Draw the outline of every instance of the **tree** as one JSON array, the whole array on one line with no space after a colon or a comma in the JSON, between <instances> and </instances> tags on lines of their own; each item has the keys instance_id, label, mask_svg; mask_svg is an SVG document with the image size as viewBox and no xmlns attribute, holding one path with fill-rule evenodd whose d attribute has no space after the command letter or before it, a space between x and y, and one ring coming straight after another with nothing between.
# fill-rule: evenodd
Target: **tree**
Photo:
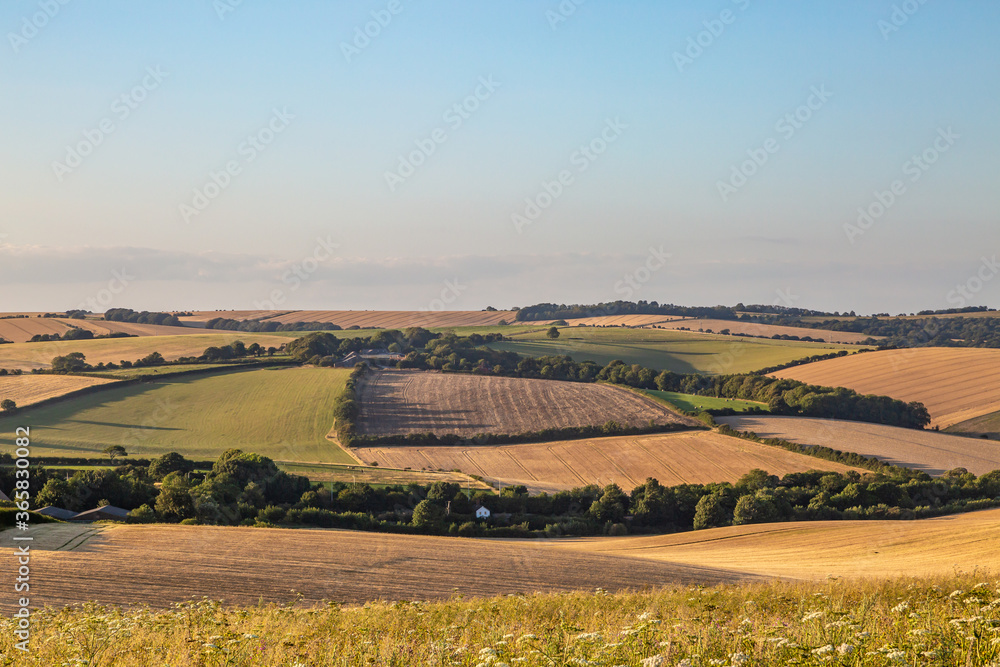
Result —
<instances>
[{"instance_id":1,"label":"tree","mask_svg":"<svg viewBox=\"0 0 1000 667\"><path fill-rule=\"evenodd\" d=\"M625 516L629 501L628 496L615 484L606 486L600 499L594 501L591 505L588 512L593 518L602 523L610 521L614 523L621 522Z\"/></svg>"},{"instance_id":2,"label":"tree","mask_svg":"<svg viewBox=\"0 0 1000 667\"><path fill-rule=\"evenodd\" d=\"M443 508L432 501L426 500L422 500L414 509L412 519L413 526L424 527L436 527L440 526L444 519L445 513Z\"/></svg>"},{"instance_id":3,"label":"tree","mask_svg":"<svg viewBox=\"0 0 1000 667\"><path fill-rule=\"evenodd\" d=\"M715 492L704 496L697 503L693 525L694 530L724 526L730 523L731 516L725 499L722 493Z\"/></svg>"},{"instance_id":4,"label":"tree","mask_svg":"<svg viewBox=\"0 0 1000 667\"><path fill-rule=\"evenodd\" d=\"M111 445L102 450L104 453L108 454L111 461L113 465L116 457L127 457L128 455L126 450L123 446L119 445Z\"/></svg>"},{"instance_id":5,"label":"tree","mask_svg":"<svg viewBox=\"0 0 1000 667\"><path fill-rule=\"evenodd\" d=\"M553 326L547 330L546 335L549 339L555 339L559 338L560 334L559 329Z\"/></svg>"},{"instance_id":6,"label":"tree","mask_svg":"<svg viewBox=\"0 0 1000 667\"><path fill-rule=\"evenodd\" d=\"M740 497L734 510L733 524L738 525L773 522L779 518L777 508L771 497L765 492L758 492L752 495L748 494Z\"/></svg>"},{"instance_id":7,"label":"tree","mask_svg":"<svg viewBox=\"0 0 1000 667\"><path fill-rule=\"evenodd\" d=\"M0 408L5 412L11 412L15 411L17 407L15 401L11 399L5 399L0 402Z\"/></svg>"},{"instance_id":8,"label":"tree","mask_svg":"<svg viewBox=\"0 0 1000 667\"><path fill-rule=\"evenodd\" d=\"M91 367L86 363L84 354L79 352L72 352L64 356L58 356L53 358L51 364L53 371L58 373L79 372L87 370Z\"/></svg>"},{"instance_id":9,"label":"tree","mask_svg":"<svg viewBox=\"0 0 1000 667\"><path fill-rule=\"evenodd\" d=\"M165 477L161 486L160 492L156 499L155 506L156 513L165 521L180 521L194 516L195 510L190 491L190 483L180 472L173 472Z\"/></svg>"},{"instance_id":10,"label":"tree","mask_svg":"<svg viewBox=\"0 0 1000 667\"><path fill-rule=\"evenodd\" d=\"M169 452L151 460L148 469L148 473L151 478L156 481L160 481L169 474L173 472L179 472L184 473L191 472L194 468L194 463L175 452Z\"/></svg>"}]
</instances>

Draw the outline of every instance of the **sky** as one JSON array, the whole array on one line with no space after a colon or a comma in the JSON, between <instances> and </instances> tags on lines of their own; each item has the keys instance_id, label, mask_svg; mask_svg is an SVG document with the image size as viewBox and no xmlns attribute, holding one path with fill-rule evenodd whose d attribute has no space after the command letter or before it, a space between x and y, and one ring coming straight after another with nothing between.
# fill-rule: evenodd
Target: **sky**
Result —
<instances>
[{"instance_id":1,"label":"sky","mask_svg":"<svg viewBox=\"0 0 1000 667\"><path fill-rule=\"evenodd\" d=\"M646 299L688 305L756 303L867 313L1000 305L997 163L1000 102L1000 5L973 0L616 2L585 0L492 2L392 0L358 2L201 0L178 3L64 0L4 1L0 15L0 311L85 309L451 309Z\"/></svg>"}]
</instances>

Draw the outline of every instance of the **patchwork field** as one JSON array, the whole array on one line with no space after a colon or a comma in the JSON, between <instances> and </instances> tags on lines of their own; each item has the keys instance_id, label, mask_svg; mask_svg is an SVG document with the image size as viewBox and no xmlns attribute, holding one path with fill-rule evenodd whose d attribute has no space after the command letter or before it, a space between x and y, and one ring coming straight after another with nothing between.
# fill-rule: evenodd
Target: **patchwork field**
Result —
<instances>
[{"instance_id":1,"label":"patchwork field","mask_svg":"<svg viewBox=\"0 0 1000 667\"><path fill-rule=\"evenodd\" d=\"M84 320L64 318L18 318L16 319L0 319L0 337L16 343L26 342L35 335L46 334L64 334L73 327L89 330L96 335L100 335L117 332L140 336L187 335L201 333L195 328L114 322L107 322L99 320Z\"/></svg>"},{"instance_id":2,"label":"patchwork field","mask_svg":"<svg viewBox=\"0 0 1000 667\"><path fill-rule=\"evenodd\" d=\"M673 412L652 400L619 388L598 384L418 371L380 371L367 375L360 385L361 410L357 430L362 435L394 435L416 433L454 434L472 436L482 433L505 434L522 434L546 429L599 425L611 420L634 427L656 424L683 424L701 426L697 422Z\"/></svg>"},{"instance_id":3,"label":"patchwork field","mask_svg":"<svg viewBox=\"0 0 1000 667\"><path fill-rule=\"evenodd\" d=\"M327 530L298 530L166 525L104 526L94 535L90 526L33 526L36 541L32 547L32 580L44 583L32 587L32 605L64 605L88 601L129 606L144 605L160 608L202 596L232 604L255 605L259 602L291 603L301 594L301 602L310 605L326 600L344 603L361 603L373 600L422 600L447 598L453 595L500 595L541 591L592 590L599 587L612 591L669 584L716 583L748 580L755 577L693 565L676 565L632 558L555 549L545 541L481 540ZM12 544L9 531L0 534L0 556L7 558ZM74 539L75 530L81 536L62 550L45 550L40 544L59 545ZM11 611L11 596L2 597L0 610ZM55 540L44 538L47 531L61 531Z\"/></svg>"},{"instance_id":4,"label":"patchwork field","mask_svg":"<svg viewBox=\"0 0 1000 667\"><path fill-rule=\"evenodd\" d=\"M315 482L339 482L355 484L369 484L375 486L418 484L427 485L442 481L461 484L464 488L475 490L480 489L487 490L491 487L463 473L400 469L392 468L339 464L293 463L281 462L278 467L287 472L304 476Z\"/></svg>"},{"instance_id":5,"label":"patchwork field","mask_svg":"<svg viewBox=\"0 0 1000 667\"><path fill-rule=\"evenodd\" d=\"M615 482L628 491L652 476L667 486L688 483L734 482L752 469L759 468L780 476L792 472L814 470L846 471L852 469L843 465L708 431L692 431L680 433L623 436L530 444L497 446L446 446L424 447L393 446L357 448L356 452L364 461L397 468L458 470L504 484L525 484L532 492L555 491L594 484L605 485Z\"/></svg>"},{"instance_id":6,"label":"patchwork field","mask_svg":"<svg viewBox=\"0 0 1000 667\"><path fill-rule=\"evenodd\" d=\"M717 332L724 330L729 330L734 335L764 336L769 337L776 335L805 336L831 343L850 344L858 344L870 338L880 338L849 332L841 332L803 327L797 327L770 325L760 323L710 319L688 319L660 323L661 328L674 329L686 327L696 332L701 330Z\"/></svg>"},{"instance_id":7,"label":"patchwork field","mask_svg":"<svg viewBox=\"0 0 1000 667\"><path fill-rule=\"evenodd\" d=\"M239 339L248 345L256 342L266 347L279 347L282 343L295 339L292 335L231 332L207 333L194 329L184 335L150 336L108 339L5 344L0 346L0 368L30 370L36 368L49 368L53 357L81 351L86 357L87 362L92 364L135 360L156 351L160 352L167 361L186 356L196 356L202 354L207 347L226 345ZM150 325L128 325L133 326L154 326Z\"/></svg>"},{"instance_id":8,"label":"patchwork field","mask_svg":"<svg viewBox=\"0 0 1000 667\"><path fill-rule=\"evenodd\" d=\"M645 393L679 409L690 412L696 412L701 410L728 409L739 411L746 411L751 409L768 410L768 404L745 400L705 396L658 390L644 390Z\"/></svg>"},{"instance_id":9,"label":"patchwork field","mask_svg":"<svg viewBox=\"0 0 1000 667\"><path fill-rule=\"evenodd\" d=\"M108 379L74 376L39 375L26 374L18 376L9 375L0 377L0 400L10 399L14 400L18 407L23 407L90 386L109 383L113 381Z\"/></svg>"},{"instance_id":10,"label":"patchwork field","mask_svg":"<svg viewBox=\"0 0 1000 667\"><path fill-rule=\"evenodd\" d=\"M602 364L618 359L658 369L682 373L699 373L720 374L748 372L819 354L826 354L843 349L856 352L857 347L834 344L749 338L658 329L563 327L559 339L547 339L544 331L519 335L514 341L489 344L495 349L512 351L526 356L569 355L576 361L590 360Z\"/></svg>"},{"instance_id":11,"label":"patchwork field","mask_svg":"<svg viewBox=\"0 0 1000 667\"><path fill-rule=\"evenodd\" d=\"M570 326L592 326L596 327L607 326L646 326L683 319L682 316L638 314L614 315L567 319L524 322L526 324L549 326L555 322L564 321Z\"/></svg>"},{"instance_id":12,"label":"patchwork field","mask_svg":"<svg viewBox=\"0 0 1000 667\"><path fill-rule=\"evenodd\" d=\"M559 543L564 549L612 555L633 556L671 564L685 563L725 569L733 569L769 577L791 577L805 579L822 579L828 576L847 577L951 576L959 572L1000 572L1000 510L985 511L914 521L852 521L798 522L736 526L662 536L618 538L586 538L566 540Z\"/></svg>"},{"instance_id":13,"label":"patchwork field","mask_svg":"<svg viewBox=\"0 0 1000 667\"><path fill-rule=\"evenodd\" d=\"M719 422L727 424L738 430L751 431L762 437L782 438L799 444L821 446L875 457L888 463L921 470L931 475L940 475L952 469L962 467L979 476L1000 468L1000 443L924 430L925 431L875 424L836 420L790 417L733 416L716 418Z\"/></svg>"},{"instance_id":14,"label":"patchwork field","mask_svg":"<svg viewBox=\"0 0 1000 667\"><path fill-rule=\"evenodd\" d=\"M968 348L910 348L873 352L817 362L783 370L773 375L819 385L847 387L864 394L886 395L900 400L923 402L932 417L931 425L942 428L1000 410L1000 349Z\"/></svg>"},{"instance_id":15,"label":"patchwork field","mask_svg":"<svg viewBox=\"0 0 1000 667\"><path fill-rule=\"evenodd\" d=\"M217 317L241 320L258 319L281 323L306 322L326 322L346 328L352 326L392 329L401 329L409 327L439 328L461 326L494 326L502 321L514 322L515 313L511 311L331 311L298 310L294 311L205 311L178 318L185 323L202 323Z\"/></svg>"},{"instance_id":16,"label":"patchwork field","mask_svg":"<svg viewBox=\"0 0 1000 667\"><path fill-rule=\"evenodd\" d=\"M227 372L219 374L168 378L153 382L105 390L67 401L40 407L20 415L18 424L32 426L32 454L38 456L99 456L107 445L122 444L131 456L150 457L173 451L198 459L214 459L226 449L236 447L278 460L341 463L354 463L354 459L325 437L333 425L332 411L335 398L342 391L349 371L340 369L286 368ZM11 430L0 431L0 446L13 446Z\"/></svg>"}]
</instances>

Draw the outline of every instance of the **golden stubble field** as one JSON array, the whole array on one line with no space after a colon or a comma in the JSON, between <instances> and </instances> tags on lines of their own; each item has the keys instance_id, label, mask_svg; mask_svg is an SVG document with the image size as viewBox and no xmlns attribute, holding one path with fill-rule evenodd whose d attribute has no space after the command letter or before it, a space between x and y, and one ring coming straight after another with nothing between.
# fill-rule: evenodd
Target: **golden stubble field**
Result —
<instances>
[{"instance_id":1,"label":"golden stubble field","mask_svg":"<svg viewBox=\"0 0 1000 667\"><path fill-rule=\"evenodd\" d=\"M604 588L611 591L677 584L736 582L756 577L694 565L677 565L634 558L554 549L550 540L485 540L329 530L281 529L166 525L105 525L95 532L91 526L45 524L30 529L36 538L31 558L32 604L57 606L92 601L115 605L160 607L205 596L231 604L252 605L261 602L294 602L299 595L306 605L326 600L357 604L373 600L422 600L447 598L455 594L482 596ZM11 559L11 530L0 534L0 557ZM0 599L0 609L10 611L10 595Z\"/></svg>"},{"instance_id":2,"label":"golden stubble field","mask_svg":"<svg viewBox=\"0 0 1000 667\"><path fill-rule=\"evenodd\" d=\"M469 437L481 433L504 434L521 434L545 429L600 425L612 420L624 425L637 427L655 424L682 424L694 427L701 426L699 422L672 412L657 402L620 388L599 384L419 371L380 371L366 376L360 385L361 413L358 422L358 433L366 435L392 435L416 433L456 434Z\"/></svg>"},{"instance_id":3,"label":"golden stubble field","mask_svg":"<svg viewBox=\"0 0 1000 667\"><path fill-rule=\"evenodd\" d=\"M201 334L205 331L194 328L120 322L108 322L101 320L83 320L63 318L17 318L15 319L0 319L0 337L16 343L26 342L35 335L48 334L64 334L73 327L92 331L96 336L111 333L125 333L138 336L156 336Z\"/></svg>"},{"instance_id":4,"label":"golden stubble field","mask_svg":"<svg viewBox=\"0 0 1000 667\"><path fill-rule=\"evenodd\" d=\"M22 407L87 387L113 382L113 380L91 377L54 375L39 375L26 374L18 376L10 375L0 377L0 400L9 399L14 400L18 407Z\"/></svg>"},{"instance_id":5,"label":"golden stubble field","mask_svg":"<svg viewBox=\"0 0 1000 667\"><path fill-rule=\"evenodd\" d=\"M524 484L533 492L564 490L593 484L604 485L616 483L628 492L651 476L667 486L689 483L734 482L752 469L759 468L780 476L789 473L816 469L843 472L854 469L843 465L708 431L700 430L677 433L623 436L516 445L443 446L429 447L385 446L354 449L355 453L365 462L377 462L382 466L456 470L506 484Z\"/></svg>"},{"instance_id":6,"label":"golden stubble field","mask_svg":"<svg viewBox=\"0 0 1000 667\"><path fill-rule=\"evenodd\" d=\"M202 311L178 318L184 323L203 323L218 317L240 320L261 319L271 322L285 323L304 322L325 322L345 328L352 326L367 328L402 329L410 327L436 328L470 326L496 326L502 321L513 323L516 313L512 311L338 311L296 310L292 311Z\"/></svg>"},{"instance_id":7,"label":"golden stubble field","mask_svg":"<svg viewBox=\"0 0 1000 667\"><path fill-rule=\"evenodd\" d=\"M775 437L806 445L823 446L875 457L888 463L921 470L931 475L940 475L955 468L964 468L978 476L1000 468L1000 443L979 439L946 434L933 431L909 429L878 424L798 417L734 416L716 418L739 431L751 431L762 437Z\"/></svg>"},{"instance_id":8,"label":"golden stubble field","mask_svg":"<svg viewBox=\"0 0 1000 667\"><path fill-rule=\"evenodd\" d=\"M847 387L860 393L885 395L908 402L919 401L926 406L932 418L931 426L947 427L972 418L1000 410L1000 349L970 348L909 348L872 352L812 363L775 372L774 377L790 378L815 385Z\"/></svg>"},{"instance_id":9,"label":"golden stubble field","mask_svg":"<svg viewBox=\"0 0 1000 667\"><path fill-rule=\"evenodd\" d=\"M727 568L769 577L789 577L803 579L822 579L828 576L855 578L875 578L909 576L948 576L976 571L1000 573L1000 510L984 511L913 521L832 521L780 523L737 526L659 536L614 538L573 538L558 543L563 549L613 555L626 555L663 562L696 564L716 568Z\"/></svg>"}]
</instances>

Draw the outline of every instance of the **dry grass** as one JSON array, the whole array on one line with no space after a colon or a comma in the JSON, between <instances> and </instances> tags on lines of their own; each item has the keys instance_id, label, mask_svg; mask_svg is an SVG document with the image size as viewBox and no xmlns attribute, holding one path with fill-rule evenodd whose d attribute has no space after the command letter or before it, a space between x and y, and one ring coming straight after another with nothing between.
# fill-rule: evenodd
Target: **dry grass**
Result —
<instances>
[{"instance_id":1,"label":"dry grass","mask_svg":"<svg viewBox=\"0 0 1000 667\"><path fill-rule=\"evenodd\" d=\"M631 314L629 315L613 315L556 320L522 322L519 324L542 325L548 326L555 322L564 321L571 327L579 325L592 326L645 326L683 319L679 316L640 314Z\"/></svg>"},{"instance_id":2,"label":"dry grass","mask_svg":"<svg viewBox=\"0 0 1000 667\"><path fill-rule=\"evenodd\" d=\"M690 483L734 482L752 469L759 468L777 475L814 469L842 472L853 469L843 465L708 431L694 431L681 433L613 437L519 445L458 447L411 447L399 446L359 448L354 451L365 461L377 461L383 466L457 470L507 484L525 484L532 492L561 490L593 484L605 485L614 482L629 491L650 476L667 485Z\"/></svg>"},{"instance_id":3,"label":"dry grass","mask_svg":"<svg viewBox=\"0 0 1000 667\"><path fill-rule=\"evenodd\" d=\"M28 374L17 376L0 376L0 400L9 399L14 400L18 407L22 407L87 387L112 382L110 379L75 376L47 375L32 375Z\"/></svg>"},{"instance_id":4,"label":"dry grass","mask_svg":"<svg viewBox=\"0 0 1000 667\"><path fill-rule=\"evenodd\" d=\"M735 526L664 536L619 538L584 538L561 541L560 545L569 550L639 557L663 562L695 564L718 568L738 570L767 576L818 579L831 575L838 577L942 576L975 570L1000 571L1000 510L985 511L914 521L850 521L800 522Z\"/></svg>"},{"instance_id":5,"label":"dry grass","mask_svg":"<svg viewBox=\"0 0 1000 667\"><path fill-rule=\"evenodd\" d=\"M760 324L760 323L710 319L685 319L662 323L662 328L675 329L686 327L696 332L700 330L706 331L710 329L716 333L727 328L734 335L764 336L769 338L775 335L787 335L820 339L828 343L851 344L857 344L869 338L879 338L856 333L831 331L804 327L796 327Z\"/></svg>"},{"instance_id":6,"label":"dry grass","mask_svg":"<svg viewBox=\"0 0 1000 667\"><path fill-rule=\"evenodd\" d=\"M31 530L38 537L52 531L63 531L58 537L33 544L31 564L32 605L61 605L90 601L120 605L147 604L156 608L204 596L234 604L295 601L299 594L307 604L328 600L359 603L377 599L441 599L458 592L467 595L493 595L602 588L613 590L678 583L716 583L748 579L744 575L691 565L680 565L555 549L548 540L501 541L328 530L280 529L161 525L106 526L72 550L47 551L38 545L65 544L67 529L57 525L35 525ZM10 548L9 532L0 534L0 545ZM10 610L10 596L2 597L0 608ZM0 549L0 556L10 559L8 549Z\"/></svg>"},{"instance_id":7,"label":"dry grass","mask_svg":"<svg viewBox=\"0 0 1000 667\"><path fill-rule=\"evenodd\" d=\"M417 371L380 371L366 377L360 387L361 413L358 423L358 433L370 435L392 435L414 433L454 434L471 436L483 433L522 434L546 429L599 425L611 420L634 427L675 423L701 426L698 422L674 413L655 401L619 388L597 384Z\"/></svg>"},{"instance_id":8,"label":"dry grass","mask_svg":"<svg viewBox=\"0 0 1000 667\"><path fill-rule=\"evenodd\" d=\"M783 370L773 375L819 385L848 387L864 394L887 395L900 400L922 402L930 412L933 425L943 428L982 415L1000 410L1000 349L966 348L908 348L867 353L818 362Z\"/></svg>"},{"instance_id":9,"label":"dry grass","mask_svg":"<svg viewBox=\"0 0 1000 667\"><path fill-rule=\"evenodd\" d=\"M717 418L738 430L751 431L762 437L775 437L806 445L824 446L874 457L892 464L918 469L933 475L940 475L954 468L965 468L978 476L1000 468L1000 444L967 437L875 424L835 420L792 417L734 417Z\"/></svg>"},{"instance_id":10,"label":"dry grass","mask_svg":"<svg viewBox=\"0 0 1000 667\"><path fill-rule=\"evenodd\" d=\"M352 326L393 329L416 327L434 328L468 326L496 326L502 319L513 324L515 315L513 311L332 311L299 310L295 311L210 311L193 313L192 317L180 317L182 322L202 323L217 317L221 317L240 320L259 319L281 323L306 322L327 322L345 328Z\"/></svg>"},{"instance_id":11,"label":"dry grass","mask_svg":"<svg viewBox=\"0 0 1000 667\"><path fill-rule=\"evenodd\" d=\"M225 345L239 339L248 345L257 342L265 347L278 347L294 337L275 334L260 334L233 332L208 333L194 329L185 335L153 336L92 340L63 341L32 343L19 343L0 345L0 368L29 370L36 368L49 368L53 357L74 352L83 352L88 363L133 361L157 350L168 360L174 360L180 357L200 355L207 347Z\"/></svg>"}]
</instances>

